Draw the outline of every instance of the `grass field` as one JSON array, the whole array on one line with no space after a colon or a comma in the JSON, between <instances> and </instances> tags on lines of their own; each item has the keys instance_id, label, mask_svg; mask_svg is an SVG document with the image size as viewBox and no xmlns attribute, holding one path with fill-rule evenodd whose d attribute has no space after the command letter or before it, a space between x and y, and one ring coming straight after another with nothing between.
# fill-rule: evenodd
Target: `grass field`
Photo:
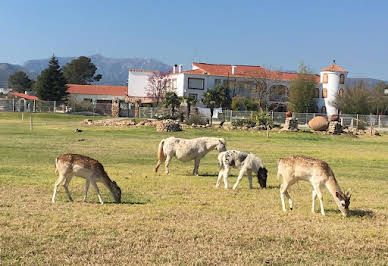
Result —
<instances>
[{"instance_id":1,"label":"grass field","mask_svg":"<svg viewBox=\"0 0 388 266\"><path fill-rule=\"evenodd\" d=\"M29 131L29 114L25 114L23 122L19 113L0 113L0 264L214 264L329 264L346 265L363 264L388 265L388 136L377 137L363 136L359 137L318 135L310 133L272 133L268 140L264 133L191 129L175 133L157 133L154 128L106 128L79 125L84 117L64 115L34 114L34 132ZM267 189L259 189L256 179L253 190L248 190L248 181L245 177L236 191L214 188L218 171L216 151L211 152L201 161L199 177L191 176L193 163L183 163L173 159L170 165L170 176L165 176L163 166L159 174L154 175L157 145L161 139L172 135L178 137L192 138L202 136L217 136L226 138L228 148L252 152L262 158L269 171ZM291 154L305 154L325 160L330 164L342 189L353 188L349 217L343 218L326 188L324 194L325 218L318 212L311 214L311 190L309 184L301 182L291 188L290 194L294 202L294 211L282 213L279 193L279 182L276 178L276 159ZM99 185L106 204L100 205L94 190L90 188L89 203L83 203L84 179L74 178L70 184L70 190L75 201L70 203L61 186L55 204L50 203L55 179L54 157L64 153L79 153L98 159L104 166L109 175L121 187L123 204L115 204L107 189ZM236 180L237 170L233 170L230 185ZM74 133L74 128L83 128L83 133Z\"/></svg>"}]
</instances>

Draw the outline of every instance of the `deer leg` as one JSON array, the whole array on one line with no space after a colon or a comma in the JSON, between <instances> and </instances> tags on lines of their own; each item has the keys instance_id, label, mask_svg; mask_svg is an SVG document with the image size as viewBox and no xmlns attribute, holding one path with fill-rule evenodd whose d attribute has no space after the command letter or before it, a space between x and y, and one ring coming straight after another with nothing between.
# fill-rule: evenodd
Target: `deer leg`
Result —
<instances>
[{"instance_id":1,"label":"deer leg","mask_svg":"<svg viewBox=\"0 0 388 266\"><path fill-rule=\"evenodd\" d=\"M313 214L315 211L315 202L317 195L317 194L313 186L312 189L312 210L311 210Z\"/></svg>"},{"instance_id":2,"label":"deer leg","mask_svg":"<svg viewBox=\"0 0 388 266\"><path fill-rule=\"evenodd\" d=\"M251 189L253 189L252 182L252 172L250 169L248 172L249 187Z\"/></svg>"},{"instance_id":3,"label":"deer leg","mask_svg":"<svg viewBox=\"0 0 388 266\"><path fill-rule=\"evenodd\" d=\"M289 206L291 211L293 208L293 204L291 199L287 191L289 184L287 183L283 183L280 188L280 195L282 204L282 208L284 212L286 211L284 198L284 194L286 196L289 202Z\"/></svg>"},{"instance_id":4,"label":"deer leg","mask_svg":"<svg viewBox=\"0 0 388 266\"><path fill-rule=\"evenodd\" d=\"M228 189L228 178L230 170L230 168L229 167L225 167L223 174L224 188L227 189Z\"/></svg>"},{"instance_id":5,"label":"deer leg","mask_svg":"<svg viewBox=\"0 0 388 266\"><path fill-rule=\"evenodd\" d=\"M73 201L72 196L71 198L70 192L68 188L68 186L72 178L72 176L67 176L65 180L64 185L63 185L66 192L70 201Z\"/></svg>"},{"instance_id":6,"label":"deer leg","mask_svg":"<svg viewBox=\"0 0 388 266\"><path fill-rule=\"evenodd\" d=\"M85 187L85 193L83 201L86 202L87 202L87 196L90 182L87 178L86 180Z\"/></svg>"},{"instance_id":7,"label":"deer leg","mask_svg":"<svg viewBox=\"0 0 388 266\"><path fill-rule=\"evenodd\" d=\"M158 160L157 164L154 170L155 174L157 172L160 166L164 160L162 159L163 160Z\"/></svg>"},{"instance_id":8,"label":"deer leg","mask_svg":"<svg viewBox=\"0 0 388 266\"><path fill-rule=\"evenodd\" d=\"M221 180L221 178L223 175L224 168L223 168L221 169L220 169L217 180L216 185L215 187L218 188L220 184Z\"/></svg>"},{"instance_id":9,"label":"deer leg","mask_svg":"<svg viewBox=\"0 0 388 266\"><path fill-rule=\"evenodd\" d=\"M239 183L243 177L243 176L245 172L245 170L243 169L241 169L238 177L236 182L233 187L233 189L234 191L237 187Z\"/></svg>"},{"instance_id":10,"label":"deer leg","mask_svg":"<svg viewBox=\"0 0 388 266\"><path fill-rule=\"evenodd\" d=\"M169 174L169 168L168 167L170 162L172 158L171 156L167 156L165 163L165 170L166 174Z\"/></svg>"},{"instance_id":11,"label":"deer leg","mask_svg":"<svg viewBox=\"0 0 388 266\"><path fill-rule=\"evenodd\" d=\"M64 175L60 175L57 180L54 187L54 190L52 198L52 202L55 203L55 199L58 187L65 179L66 177Z\"/></svg>"},{"instance_id":12,"label":"deer leg","mask_svg":"<svg viewBox=\"0 0 388 266\"><path fill-rule=\"evenodd\" d=\"M320 186L316 186L315 188L314 186L314 190L315 190L317 195L320 202L321 214L324 215L325 215L325 213L323 205L323 196L321 191L319 187Z\"/></svg>"},{"instance_id":13,"label":"deer leg","mask_svg":"<svg viewBox=\"0 0 388 266\"><path fill-rule=\"evenodd\" d=\"M198 170L200 162L200 158L195 158L194 165L193 175L197 175L198 177Z\"/></svg>"},{"instance_id":14,"label":"deer leg","mask_svg":"<svg viewBox=\"0 0 388 266\"><path fill-rule=\"evenodd\" d=\"M101 196L100 192L95 180L93 179L95 178L90 178L90 181L95 189L99 199L100 203L102 204L104 203Z\"/></svg>"}]
</instances>

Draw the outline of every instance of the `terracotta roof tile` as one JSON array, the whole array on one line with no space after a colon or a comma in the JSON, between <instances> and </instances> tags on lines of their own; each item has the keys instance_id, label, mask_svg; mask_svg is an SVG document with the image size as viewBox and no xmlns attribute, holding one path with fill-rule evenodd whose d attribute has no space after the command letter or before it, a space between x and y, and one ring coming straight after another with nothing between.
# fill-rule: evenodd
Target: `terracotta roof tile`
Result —
<instances>
[{"instance_id":1,"label":"terracotta roof tile","mask_svg":"<svg viewBox=\"0 0 388 266\"><path fill-rule=\"evenodd\" d=\"M343 68L339 66L334 63L334 64L331 65L322 70L321 72L327 71L334 72L346 72L348 71Z\"/></svg>"},{"instance_id":2,"label":"terracotta roof tile","mask_svg":"<svg viewBox=\"0 0 388 266\"><path fill-rule=\"evenodd\" d=\"M98 85L85 85L71 84L67 84L68 88L67 92L71 94L76 94L97 95L101 95L122 96L126 96L128 92L128 87L124 86L120 86Z\"/></svg>"},{"instance_id":3,"label":"terracotta roof tile","mask_svg":"<svg viewBox=\"0 0 388 266\"><path fill-rule=\"evenodd\" d=\"M193 74L205 74L219 76L239 77L244 78L263 78L283 80L294 80L298 78L298 73L294 73L275 71L268 70L260 66L244 65L236 65L236 70L235 74L232 74L232 65L215 64L199 63L193 63L193 66L198 68L193 70L185 71L182 73ZM314 75L315 81L317 82L321 81L319 75Z\"/></svg>"},{"instance_id":4,"label":"terracotta roof tile","mask_svg":"<svg viewBox=\"0 0 388 266\"><path fill-rule=\"evenodd\" d=\"M7 93L21 98L22 98L30 100L41 100L38 97L22 93L14 92L11 92Z\"/></svg>"}]
</instances>

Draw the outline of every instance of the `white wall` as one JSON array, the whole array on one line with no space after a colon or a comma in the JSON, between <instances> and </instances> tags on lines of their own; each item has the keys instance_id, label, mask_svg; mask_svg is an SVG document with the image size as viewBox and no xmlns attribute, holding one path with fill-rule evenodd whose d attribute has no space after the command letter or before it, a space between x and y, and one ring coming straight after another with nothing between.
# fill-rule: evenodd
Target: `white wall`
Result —
<instances>
[{"instance_id":1,"label":"white wall","mask_svg":"<svg viewBox=\"0 0 388 266\"><path fill-rule=\"evenodd\" d=\"M93 102L95 102L98 100L112 100L116 98L118 98L122 100L124 100L125 96L121 96L103 95L98 95L80 94L70 94L70 97L79 101L83 101L85 99L92 99Z\"/></svg>"},{"instance_id":2,"label":"white wall","mask_svg":"<svg viewBox=\"0 0 388 266\"><path fill-rule=\"evenodd\" d=\"M147 71L134 71L130 70L129 72L128 79L128 95L131 96L145 97L147 96L146 89L149 79L154 73L155 72Z\"/></svg>"}]
</instances>

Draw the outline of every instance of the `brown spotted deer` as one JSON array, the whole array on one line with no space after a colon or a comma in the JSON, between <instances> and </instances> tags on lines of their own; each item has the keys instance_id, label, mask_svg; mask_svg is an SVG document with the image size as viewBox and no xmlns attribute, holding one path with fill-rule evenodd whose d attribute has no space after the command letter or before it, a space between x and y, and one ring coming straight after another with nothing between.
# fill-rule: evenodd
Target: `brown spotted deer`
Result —
<instances>
[{"instance_id":1,"label":"brown spotted deer","mask_svg":"<svg viewBox=\"0 0 388 266\"><path fill-rule=\"evenodd\" d=\"M283 177L283 181L280 188L280 194L283 211L286 211L284 197L285 195L289 202L290 211L293 207L292 201L287 191L289 187L298 181L302 180L309 181L312 186L312 212L315 213L315 200L318 195L320 203L321 214L325 216L323 205L321 187L326 186L333 197L340 211L345 217L348 215L351 192L349 191L343 193L336 180L333 172L327 163L321 160L306 156L298 155L292 155L278 160L278 169L277 178Z\"/></svg>"},{"instance_id":2,"label":"brown spotted deer","mask_svg":"<svg viewBox=\"0 0 388 266\"><path fill-rule=\"evenodd\" d=\"M52 198L52 202L55 202L55 198L58 187L64 181L64 187L70 201L73 201L69 191L68 186L73 176L77 176L82 177L86 179L85 190L84 202L88 201L87 200L87 195L89 187L89 183L91 183L97 192L100 203L103 204L103 201L99 190L96 182L101 182L108 188L112 195L116 203L121 203L121 190L119 186L113 181L109 178L103 167L101 163L96 160L86 156L75 154L65 154L56 158L56 173L59 173L59 176L55 184L54 188L54 192Z\"/></svg>"}]
</instances>

